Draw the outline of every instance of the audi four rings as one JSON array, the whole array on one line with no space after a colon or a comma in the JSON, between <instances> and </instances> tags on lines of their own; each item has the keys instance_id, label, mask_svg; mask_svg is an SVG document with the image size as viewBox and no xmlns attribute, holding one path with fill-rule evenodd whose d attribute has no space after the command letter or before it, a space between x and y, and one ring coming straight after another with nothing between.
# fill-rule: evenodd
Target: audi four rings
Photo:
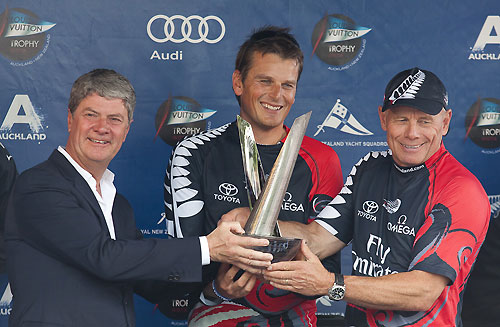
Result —
<instances>
[{"instance_id":1,"label":"audi four rings","mask_svg":"<svg viewBox=\"0 0 500 327\"><path fill-rule=\"evenodd\" d=\"M221 18L213 15L207 16L204 18L198 15L192 15L187 17L180 15L174 15L170 17L165 15L160 14L152 17L147 24L147 31L148 35L154 42L163 43L170 41L176 43L181 43L186 41L190 43L196 43L205 42L211 44L219 42L225 36L225 25ZM161 19L165 21L163 30L164 30L165 37L161 38L154 36L151 30L151 26L157 19ZM208 21L211 20L218 22L221 28L220 35L214 39L207 38L209 31ZM192 29L191 22L193 20L199 20L198 31L199 38L191 38ZM179 20L182 21L180 28L183 38L174 38L175 28L175 20Z\"/></svg>"}]
</instances>

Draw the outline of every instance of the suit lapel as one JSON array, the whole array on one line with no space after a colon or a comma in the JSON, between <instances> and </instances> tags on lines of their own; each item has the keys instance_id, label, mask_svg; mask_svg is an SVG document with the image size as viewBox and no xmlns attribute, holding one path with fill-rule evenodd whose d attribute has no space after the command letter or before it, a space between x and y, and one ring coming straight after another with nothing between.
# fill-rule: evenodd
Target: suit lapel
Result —
<instances>
[{"instance_id":1,"label":"suit lapel","mask_svg":"<svg viewBox=\"0 0 500 327\"><path fill-rule=\"evenodd\" d=\"M105 225L107 230L104 216L97 200L93 192L85 180L76 170L71 164L64 156L64 155L57 150L54 150L48 160L60 171L62 176L69 181L74 185L75 189L90 206L95 213L99 218L100 222Z\"/></svg>"}]
</instances>

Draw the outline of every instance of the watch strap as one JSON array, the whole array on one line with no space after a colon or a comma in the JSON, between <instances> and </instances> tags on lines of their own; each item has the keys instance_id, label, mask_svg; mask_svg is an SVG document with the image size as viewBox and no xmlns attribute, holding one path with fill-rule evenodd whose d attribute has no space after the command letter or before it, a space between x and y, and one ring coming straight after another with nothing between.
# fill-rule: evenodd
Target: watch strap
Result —
<instances>
[{"instance_id":1,"label":"watch strap","mask_svg":"<svg viewBox=\"0 0 500 327\"><path fill-rule=\"evenodd\" d=\"M344 286L344 277L343 275L339 273L335 273L335 279L334 284L342 286Z\"/></svg>"}]
</instances>

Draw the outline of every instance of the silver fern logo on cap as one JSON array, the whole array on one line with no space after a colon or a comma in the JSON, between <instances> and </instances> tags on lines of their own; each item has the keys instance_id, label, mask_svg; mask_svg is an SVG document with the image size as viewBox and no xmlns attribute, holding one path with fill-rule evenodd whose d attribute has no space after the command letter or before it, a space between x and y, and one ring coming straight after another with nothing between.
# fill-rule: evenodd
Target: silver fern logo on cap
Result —
<instances>
[{"instance_id":1,"label":"silver fern logo on cap","mask_svg":"<svg viewBox=\"0 0 500 327\"><path fill-rule=\"evenodd\" d=\"M388 100L393 104L400 99L415 99L415 96L419 90L425 79L425 73L420 70L414 75L410 75L394 90Z\"/></svg>"}]
</instances>

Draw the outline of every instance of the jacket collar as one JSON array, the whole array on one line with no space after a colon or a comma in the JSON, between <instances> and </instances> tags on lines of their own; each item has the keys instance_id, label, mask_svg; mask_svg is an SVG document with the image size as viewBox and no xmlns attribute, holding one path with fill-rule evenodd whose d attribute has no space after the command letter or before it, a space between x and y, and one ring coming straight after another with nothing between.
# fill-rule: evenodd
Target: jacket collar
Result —
<instances>
[{"instance_id":1,"label":"jacket collar","mask_svg":"<svg viewBox=\"0 0 500 327\"><path fill-rule=\"evenodd\" d=\"M56 149L52 153L48 159L48 161L54 165L60 172L62 177L69 181L83 197L91 206L95 213L101 218L103 223L105 223L104 216L98 202L89 186L87 182L76 170L71 164L64 156L63 154Z\"/></svg>"}]
</instances>

